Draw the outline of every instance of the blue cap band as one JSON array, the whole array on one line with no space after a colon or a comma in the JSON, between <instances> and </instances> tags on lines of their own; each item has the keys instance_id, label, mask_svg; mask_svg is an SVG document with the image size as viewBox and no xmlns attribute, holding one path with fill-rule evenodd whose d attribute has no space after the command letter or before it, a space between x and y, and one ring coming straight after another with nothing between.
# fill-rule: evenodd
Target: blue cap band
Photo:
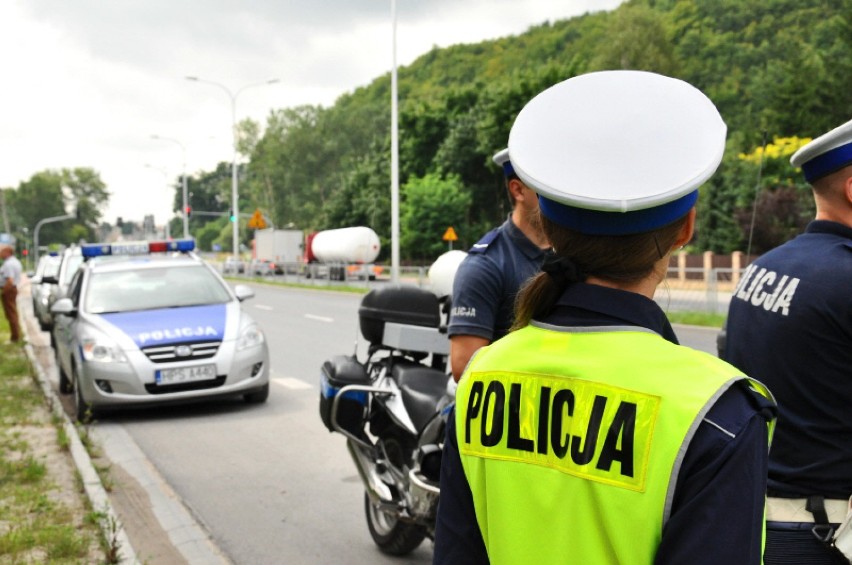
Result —
<instances>
[{"instance_id":1,"label":"blue cap band","mask_svg":"<svg viewBox=\"0 0 852 565\"><path fill-rule=\"evenodd\" d=\"M626 235L647 232L666 225L686 215L695 204L698 197L698 191L696 190L680 198L668 203L651 208L624 212L599 211L569 206L539 195L539 203L542 214L555 223L582 233L593 235Z\"/></svg>"},{"instance_id":2,"label":"blue cap band","mask_svg":"<svg viewBox=\"0 0 852 565\"><path fill-rule=\"evenodd\" d=\"M852 162L852 142L844 145L837 147L822 154L801 165L801 167L807 181L810 183L820 178L836 171Z\"/></svg>"},{"instance_id":3,"label":"blue cap band","mask_svg":"<svg viewBox=\"0 0 852 565\"><path fill-rule=\"evenodd\" d=\"M510 161L507 161L502 164L502 166L505 176L514 176L515 172L513 167Z\"/></svg>"}]
</instances>

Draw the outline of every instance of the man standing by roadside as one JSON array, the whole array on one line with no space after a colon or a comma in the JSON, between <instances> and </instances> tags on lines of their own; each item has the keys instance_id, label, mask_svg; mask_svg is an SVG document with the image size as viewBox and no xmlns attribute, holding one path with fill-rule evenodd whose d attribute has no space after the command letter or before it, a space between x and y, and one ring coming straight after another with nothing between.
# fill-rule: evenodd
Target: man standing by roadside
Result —
<instances>
[{"instance_id":1,"label":"man standing by roadside","mask_svg":"<svg viewBox=\"0 0 852 565\"><path fill-rule=\"evenodd\" d=\"M2 301L4 313L9 323L11 335L10 342L16 342L20 341L20 327L16 301L17 297L17 288L20 283L22 268L20 261L15 257L13 246L6 244L0 244L0 258L3 262L0 268L0 284L2 284Z\"/></svg>"},{"instance_id":2,"label":"man standing by roadside","mask_svg":"<svg viewBox=\"0 0 852 565\"><path fill-rule=\"evenodd\" d=\"M514 321L514 300L523 283L538 272L548 247L538 215L538 196L515 175L507 148L494 155L493 162L503 169L507 191L512 204L512 212L502 225L489 232L472 247L457 271L453 287L451 315L448 330L450 341L450 362L454 379L458 380L471 357L476 350L506 335Z\"/></svg>"},{"instance_id":3,"label":"man standing by roadside","mask_svg":"<svg viewBox=\"0 0 852 565\"><path fill-rule=\"evenodd\" d=\"M807 144L792 156L791 165L800 167L812 189L817 215L803 234L758 258L748 269L732 297L728 315L725 360L769 387L778 402L778 421L769 455L766 548L764 561L767 565L800 564L817 565L850 563L830 544L839 524L846 518L852 487L852 317L849 282L852 277L852 119Z\"/></svg>"}]
</instances>

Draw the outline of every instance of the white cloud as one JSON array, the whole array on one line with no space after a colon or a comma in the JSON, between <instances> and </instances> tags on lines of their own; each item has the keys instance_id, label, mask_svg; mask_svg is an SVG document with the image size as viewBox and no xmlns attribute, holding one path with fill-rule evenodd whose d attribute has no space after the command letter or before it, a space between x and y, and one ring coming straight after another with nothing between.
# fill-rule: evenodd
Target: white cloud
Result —
<instances>
[{"instance_id":1,"label":"white cloud","mask_svg":"<svg viewBox=\"0 0 852 565\"><path fill-rule=\"evenodd\" d=\"M232 91L276 76L281 83L248 89L237 96L237 119L248 117L263 122L271 109L307 104L331 105L338 96L370 82L391 68L391 18L389 0L259 0L249 3L227 0L148 0L142 3L125 0L4 0L0 6L0 163L0 187L14 187L41 169L89 166L100 172L113 196L104 220L114 222L116 216L138 220L152 212L159 224L170 217L173 192L165 185L180 176L184 157L179 144L149 138L154 134L179 140L185 148L188 173L212 169L217 162L231 160L231 105L224 89L184 80L190 74L223 84ZM621 0L397 0L397 63L404 66L432 48L522 33L532 25L617 6Z\"/></svg>"}]
</instances>

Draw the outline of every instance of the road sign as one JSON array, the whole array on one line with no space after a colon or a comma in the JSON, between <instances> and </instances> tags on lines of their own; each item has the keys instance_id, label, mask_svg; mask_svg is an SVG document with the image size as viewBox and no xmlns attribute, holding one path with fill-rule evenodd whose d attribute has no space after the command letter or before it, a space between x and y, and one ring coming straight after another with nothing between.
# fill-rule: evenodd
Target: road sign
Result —
<instances>
[{"instance_id":1,"label":"road sign","mask_svg":"<svg viewBox=\"0 0 852 565\"><path fill-rule=\"evenodd\" d=\"M442 237L443 240L450 242L458 240L458 237L452 226L449 226Z\"/></svg>"},{"instance_id":2,"label":"road sign","mask_svg":"<svg viewBox=\"0 0 852 565\"><path fill-rule=\"evenodd\" d=\"M251 217L248 222L248 228L253 229L266 229L266 223L260 210L256 209L254 213Z\"/></svg>"}]
</instances>

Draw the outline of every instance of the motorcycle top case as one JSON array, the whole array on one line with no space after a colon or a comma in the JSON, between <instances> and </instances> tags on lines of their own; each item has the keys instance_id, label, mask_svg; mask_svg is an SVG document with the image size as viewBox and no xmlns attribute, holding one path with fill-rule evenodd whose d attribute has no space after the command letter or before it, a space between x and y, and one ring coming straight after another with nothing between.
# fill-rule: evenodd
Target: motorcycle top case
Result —
<instances>
[{"instance_id":1,"label":"motorcycle top case","mask_svg":"<svg viewBox=\"0 0 852 565\"><path fill-rule=\"evenodd\" d=\"M331 412L334 399L343 387L349 385L370 385L370 379L364 367L354 357L339 355L325 361L322 367L320 381L320 416L328 431L335 431L332 425ZM338 402L337 423L344 429L354 434L358 434L362 430L368 402L368 393L363 391L351 391L343 394Z\"/></svg>"},{"instance_id":2,"label":"motorcycle top case","mask_svg":"<svg viewBox=\"0 0 852 565\"><path fill-rule=\"evenodd\" d=\"M438 328L440 324L440 308L437 296L432 292L412 286L400 285L393 285L375 289L365 295L359 308L359 326L364 339L373 344L382 344L385 323L389 322L434 328Z\"/></svg>"}]
</instances>

